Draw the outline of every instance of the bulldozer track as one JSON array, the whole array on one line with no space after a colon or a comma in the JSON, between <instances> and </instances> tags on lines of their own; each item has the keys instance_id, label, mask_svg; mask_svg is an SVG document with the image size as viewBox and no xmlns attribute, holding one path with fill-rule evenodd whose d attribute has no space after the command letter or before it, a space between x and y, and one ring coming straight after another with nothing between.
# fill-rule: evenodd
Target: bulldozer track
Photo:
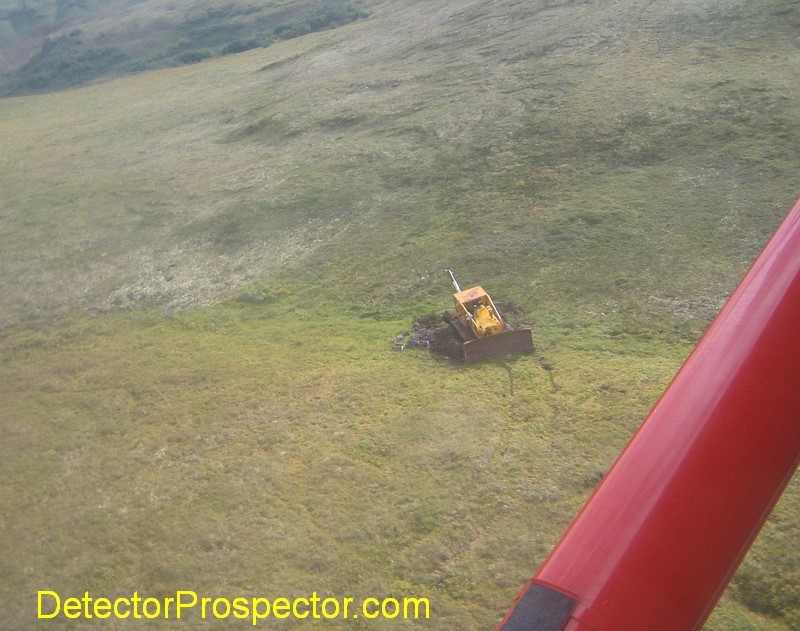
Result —
<instances>
[{"instance_id":1,"label":"bulldozer track","mask_svg":"<svg viewBox=\"0 0 800 631\"><path fill-rule=\"evenodd\" d=\"M454 330L461 341L464 342L470 341L476 339L474 334L454 315L446 314L443 318Z\"/></svg>"}]
</instances>

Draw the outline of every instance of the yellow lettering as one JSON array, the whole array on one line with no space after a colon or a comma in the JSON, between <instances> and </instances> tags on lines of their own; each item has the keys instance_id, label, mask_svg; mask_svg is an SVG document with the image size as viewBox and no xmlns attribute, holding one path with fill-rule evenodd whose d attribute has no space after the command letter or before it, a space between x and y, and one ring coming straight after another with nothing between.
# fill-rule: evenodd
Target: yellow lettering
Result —
<instances>
[{"instance_id":1,"label":"yellow lettering","mask_svg":"<svg viewBox=\"0 0 800 631\"><path fill-rule=\"evenodd\" d=\"M306 618L309 614L308 608L302 612L298 611L298 603L303 602L306 608L309 606L309 601L305 598L300 597L294 599L293 603L292 612L294 617L298 619L302 619Z\"/></svg>"},{"instance_id":2,"label":"yellow lettering","mask_svg":"<svg viewBox=\"0 0 800 631\"><path fill-rule=\"evenodd\" d=\"M265 618L269 615L270 609L270 604L268 600L264 598L254 598L252 602L252 625L256 626L258 620ZM259 612L259 605L263 605L263 610Z\"/></svg>"},{"instance_id":3,"label":"yellow lettering","mask_svg":"<svg viewBox=\"0 0 800 631\"><path fill-rule=\"evenodd\" d=\"M381 611L384 618L390 619L394 619L399 615L400 611L400 606L399 602L395 599L390 597L383 600L381 604ZM390 613L387 608L387 603L392 603L394 609L393 613Z\"/></svg>"},{"instance_id":4,"label":"yellow lettering","mask_svg":"<svg viewBox=\"0 0 800 631\"><path fill-rule=\"evenodd\" d=\"M47 619L56 617L59 614L61 605L60 598L56 592L48 590L38 590L38 600L37 617L40 619L44 618ZM52 613L48 614L43 613L42 606L42 596L51 596L55 601L55 609Z\"/></svg>"},{"instance_id":5,"label":"yellow lettering","mask_svg":"<svg viewBox=\"0 0 800 631\"><path fill-rule=\"evenodd\" d=\"M64 602L63 608L64 614L67 618L74 619L79 618L81 614L81 601L77 598L67 598Z\"/></svg>"},{"instance_id":6,"label":"yellow lettering","mask_svg":"<svg viewBox=\"0 0 800 631\"><path fill-rule=\"evenodd\" d=\"M337 599L328 597L324 600L322 604L322 610L323 616L327 619L331 619L336 618L339 614L339 603ZM332 603L334 606L334 611L332 614L328 613L327 608L327 603Z\"/></svg>"},{"instance_id":7,"label":"yellow lettering","mask_svg":"<svg viewBox=\"0 0 800 631\"><path fill-rule=\"evenodd\" d=\"M430 619L430 600L424 597L408 597L400 598L388 597L381 600L369 597L363 600L359 609L351 596L340 599L334 597L320 598L315 590L309 597L288 598L280 597L274 599L237 597L232 599L224 597L199 597L195 591L178 590L173 597L157 598L153 597L141 598L136 590L130 598L117 598L112 600L106 597L92 598L89 591L85 591L82 596L62 599L56 591L40 589L37 593L37 619L56 619L60 614L69 619L88 618L109 619L112 615L117 619L136 618L157 619L163 614L165 619L170 619L170 610L173 606L174 617L180 619L184 613L200 604L201 619L212 616L220 621L232 615L239 620L250 619L254 627L262 620L272 615L281 620L291 617L301 620L311 617L315 619L336 619L341 615L344 620L355 619L360 615L371 621L379 617L391 620L401 617L405 620Z\"/></svg>"},{"instance_id":8,"label":"yellow lettering","mask_svg":"<svg viewBox=\"0 0 800 631\"><path fill-rule=\"evenodd\" d=\"M272 604L272 608L273 616L279 619L283 619L288 618L291 613L291 606L287 598L276 598Z\"/></svg>"},{"instance_id":9,"label":"yellow lettering","mask_svg":"<svg viewBox=\"0 0 800 631\"><path fill-rule=\"evenodd\" d=\"M142 604L142 610L145 618L150 619L154 619L159 617L160 613L161 604L159 600L155 598L149 597L144 600ZM148 611L148 603L155 603L155 613L149 613Z\"/></svg>"},{"instance_id":10,"label":"yellow lettering","mask_svg":"<svg viewBox=\"0 0 800 631\"><path fill-rule=\"evenodd\" d=\"M377 618L381 613L377 610L370 612L367 607L369 603L373 603L377 606L379 605L379 601L374 598L368 598L364 600L362 607L362 611L365 617L369 619L373 619Z\"/></svg>"},{"instance_id":11,"label":"yellow lettering","mask_svg":"<svg viewBox=\"0 0 800 631\"><path fill-rule=\"evenodd\" d=\"M181 618L181 613L182 609L187 608L193 608L197 603L197 594L193 591L178 591L176 594L177 603L176 604L176 618L179 619ZM186 604L183 600L183 596L187 596L191 596L191 601Z\"/></svg>"},{"instance_id":12,"label":"yellow lettering","mask_svg":"<svg viewBox=\"0 0 800 631\"><path fill-rule=\"evenodd\" d=\"M221 597L214 600L212 606L212 610L215 618L219 619L223 619L227 618L230 614L231 606L230 601L226 598ZM224 615L218 612L217 604L221 602L225 605Z\"/></svg>"},{"instance_id":13,"label":"yellow lettering","mask_svg":"<svg viewBox=\"0 0 800 631\"><path fill-rule=\"evenodd\" d=\"M314 619L318 619L321 617L318 612L317 608L317 604L318 604L320 600L316 592L312 592L312 595L310 599L312 607L312 616Z\"/></svg>"},{"instance_id":14,"label":"yellow lettering","mask_svg":"<svg viewBox=\"0 0 800 631\"><path fill-rule=\"evenodd\" d=\"M120 619L124 619L129 617L130 613L130 600L126 598L116 598L113 604L114 617ZM124 602L127 608L124 614L120 613L119 606L121 602Z\"/></svg>"},{"instance_id":15,"label":"yellow lettering","mask_svg":"<svg viewBox=\"0 0 800 631\"><path fill-rule=\"evenodd\" d=\"M250 616L250 612L247 605L248 602L246 598L238 597L233 600L234 617L238 619L245 619Z\"/></svg>"},{"instance_id":16,"label":"yellow lettering","mask_svg":"<svg viewBox=\"0 0 800 631\"><path fill-rule=\"evenodd\" d=\"M169 598L165 598L164 605L165 609L164 610L164 618L167 619L169 618L169 608L170 604L175 602L174 598L167 597Z\"/></svg>"},{"instance_id":17,"label":"yellow lettering","mask_svg":"<svg viewBox=\"0 0 800 631\"><path fill-rule=\"evenodd\" d=\"M138 606L141 601L141 599L138 594L135 590L131 600L133 608L133 615L135 619L141 619L142 616L139 612Z\"/></svg>"},{"instance_id":18,"label":"yellow lettering","mask_svg":"<svg viewBox=\"0 0 800 631\"><path fill-rule=\"evenodd\" d=\"M94 600L93 606L94 616L103 619L109 618L111 614L111 601L107 598L102 597Z\"/></svg>"},{"instance_id":19,"label":"yellow lettering","mask_svg":"<svg viewBox=\"0 0 800 631\"><path fill-rule=\"evenodd\" d=\"M428 619L430 615L430 604L428 598L423 598L409 597L403 599L403 615L404 619L409 619L408 608L410 604L414 604L414 610L413 619L419 619L419 605L424 604L425 609L424 618Z\"/></svg>"},{"instance_id":20,"label":"yellow lettering","mask_svg":"<svg viewBox=\"0 0 800 631\"><path fill-rule=\"evenodd\" d=\"M83 596L82 601L84 606L83 608L84 614L87 619L93 618L90 612L89 606L92 600L90 596L88 591L86 591Z\"/></svg>"}]
</instances>

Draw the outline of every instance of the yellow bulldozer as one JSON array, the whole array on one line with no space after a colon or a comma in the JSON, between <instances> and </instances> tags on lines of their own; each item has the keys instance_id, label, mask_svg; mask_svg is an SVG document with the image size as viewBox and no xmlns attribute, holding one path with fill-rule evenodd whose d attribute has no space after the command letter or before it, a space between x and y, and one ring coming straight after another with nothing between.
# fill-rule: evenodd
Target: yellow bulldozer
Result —
<instances>
[{"instance_id":1,"label":"yellow bulldozer","mask_svg":"<svg viewBox=\"0 0 800 631\"><path fill-rule=\"evenodd\" d=\"M480 285L462 291L452 270L447 269L456 292L453 296L455 312L445 312L444 319L454 330L460 341L464 359L470 361L499 356L512 353L532 353L534 349L532 333L529 329L514 330L501 315L488 293Z\"/></svg>"}]
</instances>

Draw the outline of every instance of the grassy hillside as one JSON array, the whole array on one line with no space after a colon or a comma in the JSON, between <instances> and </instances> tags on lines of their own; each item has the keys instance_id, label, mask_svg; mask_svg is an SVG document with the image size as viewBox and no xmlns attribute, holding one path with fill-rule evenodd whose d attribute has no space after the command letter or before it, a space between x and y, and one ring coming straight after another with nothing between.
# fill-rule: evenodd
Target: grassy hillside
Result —
<instances>
[{"instance_id":1,"label":"grassy hillside","mask_svg":"<svg viewBox=\"0 0 800 631\"><path fill-rule=\"evenodd\" d=\"M0 628L67 628L66 620L35 622L37 589L75 595L171 594L184 589L225 596L426 596L433 606L429 621L328 622L326 628L488 629L496 624L629 438L799 193L799 9L789 0L560 2L364 1L369 19L195 65L149 72L69 91L0 100L0 336L0 527ZM415 316L448 308L450 287L443 268L454 267L463 284L480 283L534 328L538 354L461 367L420 352L392 352L391 341ZM716 631L787 631L800 625L799 490L795 479L706 627ZM308 628L315 623L264 622L262 628ZM151 628L188 628L162 619Z\"/></svg>"},{"instance_id":2,"label":"grassy hillside","mask_svg":"<svg viewBox=\"0 0 800 631\"><path fill-rule=\"evenodd\" d=\"M340 26L369 15L360 5L346 0L307 0L223 3L213 1L146 0L133 3L114 0L104 2L78 0L0 0L0 72L0 97L57 90L98 80L152 69L196 63L205 59L268 46L274 42Z\"/></svg>"}]
</instances>

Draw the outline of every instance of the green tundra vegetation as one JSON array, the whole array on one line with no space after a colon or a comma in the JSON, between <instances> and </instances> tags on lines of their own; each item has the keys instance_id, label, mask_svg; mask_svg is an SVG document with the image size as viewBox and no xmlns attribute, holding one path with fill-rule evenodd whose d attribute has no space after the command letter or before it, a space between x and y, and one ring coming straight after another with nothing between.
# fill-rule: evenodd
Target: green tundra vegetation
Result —
<instances>
[{"instance_id":1,"label":"green tundra vegetation","mask_svg":"<svg viewBox=\"0 0 800 631\"><path fill-rule=\"evenodd\" d=\"M195 63L210 57L232 54L270 45L274 42L340 26L369 15L364 9L344 0L300 0L293 2L234 3L218 4L211 2L190 3L146 1L139 8L118 0L105 3L47 0L34 7L28 3L8 2L4 10L0 2L0 50L5 49L13 57L22 42L42 40L41 48L23 63L7 69L6 75L0 75L0 95L24 94L81 85L94 80L159 68Z\"/></svg>"},{"instance_id":2,"label":"green tundra vegetation","mask_svg":"<svg viewBox=\"0 0 800 631\"><path fill-rule=\"evenodd\" d=\"M267 629L489 629L499 621L623 448L799 194L800 7L792 0L498 0L365 0L361 2L4 2L0 3L5 98L0 99L0 500L0 627L9 629L184 628L191 620L36 620L38 589L70 596L173 596L177 589L223 597L427 597L432 605L429 620L264 620ZM706 625L708 631L789 631L800 626L800 487L794 478ZM421 351L392 351L392 338L418 318L451 307L449 267L464 285L480 284L534 332L537 353L465 365ZM233 629L247 621L232 619L208 627Z\"/></svg>"}]
</instances>

